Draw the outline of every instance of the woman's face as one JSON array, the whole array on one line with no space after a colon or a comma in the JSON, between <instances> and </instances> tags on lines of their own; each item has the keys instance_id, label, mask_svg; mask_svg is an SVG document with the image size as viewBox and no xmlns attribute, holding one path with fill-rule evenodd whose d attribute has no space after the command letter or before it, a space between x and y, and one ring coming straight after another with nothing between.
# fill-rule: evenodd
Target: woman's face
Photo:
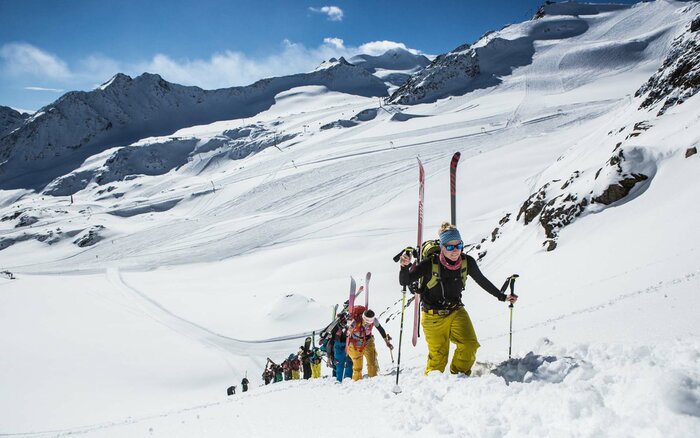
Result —
<instances>
[{"instance_id":1,"label":"woman's face","mask_svg":"<svg viewBox=\"0 0 700 438\"><path fill-rule=\"evenodd\" d=\"M446 243L441 246L441 250L447 259L453 261L457 261L461 257L461 253L463 246L462 242L458 240L454 240ZM453 248L449 251L448 248Z\"/></svg>"}]
</instances>

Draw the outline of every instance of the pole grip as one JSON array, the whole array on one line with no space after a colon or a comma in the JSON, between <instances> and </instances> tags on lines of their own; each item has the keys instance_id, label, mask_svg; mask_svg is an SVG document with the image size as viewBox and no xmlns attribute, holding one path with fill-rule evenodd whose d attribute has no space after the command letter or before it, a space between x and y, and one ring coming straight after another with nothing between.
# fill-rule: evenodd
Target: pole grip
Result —
<instances>
[{"instance_id":1,"label":"pole grip","mask_svg":"<svg viewBox=\"0 0 700 438\"><path fill-rule=\"evenodd\" d=\"M411 254L415 252L414 248L410 247L406 247L393 257L393 261L395 262L399 262L401 256L406 253Z\"/></svg>"},{"instance_id":2,"label":"pole grip","mask_svg":"<svg viewBox=\"0 0 700 438\"><path fill-rule=\"evenodd\" d=\"M508 280L510 289L510 294L516 297L516 298L519 297L515 294L514 289L515 281L519 276L518 274L514 274L510 276ZM513 309L513 303L510 303L509 307Z\"/></svg>"}]
</instances>

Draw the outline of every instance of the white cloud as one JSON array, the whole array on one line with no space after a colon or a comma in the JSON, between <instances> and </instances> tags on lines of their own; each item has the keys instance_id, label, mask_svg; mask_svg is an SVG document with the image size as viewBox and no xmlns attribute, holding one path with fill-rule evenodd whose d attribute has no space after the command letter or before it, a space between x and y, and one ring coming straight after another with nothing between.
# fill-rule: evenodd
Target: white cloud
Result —
<instances>
[{"instance_id":1,"label":"white cloud","mask_svg":"<svg viewBox=\"0 0 700 438\"><path fill-rule=\"evenodd\" d=\"M25 90L36 91L46 91L50 92L61 93L65 91L62 89L50 88L34 86L27 86L29 87L24 87Z\"/></svg>"},{"instance_id":2,"label":"white cloud","mask_svg":"<svg viewBox=\"0 0 700 438\"><path fill-rule=\"evenodd\" d=\"M344 49L344 40L343 40L339 38L324 38L324 44L334 47L338 49Z\"/></svg>"},{"instance_id":3,"label":"white cloud","mask_svg":"<svg viewBox=\"0 0 700 438\"><path fill-rule=\"evenodd\" d=\"M174 59L164 54L158 54L149 61L130 67L129 71L135 75L145 71L159 74L169 81L181 84L198 86L207 89L246 85L250 84L262 78L287 75L312 71L316 67L323 61L332 57L347 56L350 52L343 44L343 40L336 38L327 38L322 45L312 48L287 40L283 41L281 51L263 58L253 59L240 52L228 51L212 55L210 59L180 60Z\"/></svg>"},{"instance_id":4,"label":"white cloud","mask_svg":"<svg viewBox=\"0 0 700 438\"><path fill-rule=\"evenodd\" d=\"M376 41L363 44L357 48L360 53L376 56L380 55L391 49L402 49L410 52L415 55L421 54L421 52L415 49L410 49L404 45L406 44L389 41L383 40L385 41Z\"/></svg>"},{"instance_id":5,"label":"white cloud","mask_svg":"<svg viewBox=\"0 0 700 438\"><path fill-rule=\"evenodd\" d=\"M414 49L406 48L405 44L389 41L377 41L365 43L358 47L346 46L342 38L328 37L318 46L310 47L287 40L282 41L279 51L262 58L253 58L241 52L227 51L214 54L208 58L190 59L176 59L164 54L157 54L150 59L136 62L123 62L100 55L90 55L70 66L60 58L27 44L6 44L0 48L0 80L10 77L7 73L28 75L33 74L50 82L43 87L33 86L26 90L59 92L59 88L89 90L104 82L120 71L134 77L146 72L160 74L168 81L184 85L194 85L206 89L211 89L249 85L263 78L288 75L313 71L322 61L343 56L347 59L361 53L377 55L393 48L402 48L418 54Z\"/></svg>"},{"instance_id":6,"label":"white cloud","mask_svg":"<svg viewBox=\"0 0 700 438\"><path fill-rule=\"evenodd\" d=\"M0 47L0 59L2 59L2 68L4 72L12 76L21 76L28 75L53 79L67 79L72 75L66 63L56 56L31 45L24 43L8 43Z\"/></svg>"},{"instance_id":7,"label":"white cloud","mask_svg":"<svg viewBox=\"0 0 700 438\"><path fill-rule=\"evenodd\" d=\"M309 10L316 13L322 13L327 15L329 21L342 21L344 14L343 10L336 6L324 6L320 8L309 7Z\"/></svg>"}]
</instances>

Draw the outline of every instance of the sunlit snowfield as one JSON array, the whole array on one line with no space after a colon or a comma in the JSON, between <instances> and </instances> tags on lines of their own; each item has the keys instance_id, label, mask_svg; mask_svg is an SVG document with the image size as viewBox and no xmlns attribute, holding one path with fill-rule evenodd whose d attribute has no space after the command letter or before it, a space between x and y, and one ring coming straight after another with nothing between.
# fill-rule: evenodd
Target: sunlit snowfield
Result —
<instances>
[{"instance_id":1,"label":"sunlit snowfield","mask_svg":"<svg viewBox=\"0 0 700 438\"><path fill-rule=\"evenodd\" d=\"M102 241L81 249L68 237L51 245L30 239L0 251L0 265L18 278L0 280L0 436L248 436L255 437L331 433L337 436L655 436L694 437L700 435L700 347L696 332L700 286L698 156L685 158L685 150L699 143L700 100L697 95L658 118L655 111L640 110L635 91L659 68L672 41L696 13L680 13L689 4L657 1L622 10L580 17L589 28L578 36L535 41L532 63L514 70L496 86L416 106L380 104L380 99L333 92L317 86L299 87L276 95L273 107L256 116L183 129L166 138L141 139L142 145L180 138L205 139L255 123L289 139L238 161L215 149L190 156L185 164L163 175L138 177L110 183L113 189L92 185L69 198L0 190L1 215L29 206L40 219L31 229L72 230L101 225ZM415 348L410 344L411 312L406 312L399 395L392 393L395 375L339 385L330 378L262 386L261 373L268 357L278 362L299 348L305 336L329 323L333 306L347 299L350 276L360 279L371 270L370 306L386 318L399 310L398 268L391 257L416 240L418 156L426 167L425 238L435 238L439 223L449 219L449 160L455 150L462 153L457 180L457 224L467 243L486 242L471 255L487 250L480 269L498 286L508 274L519 273L516 291L521 297L513 312L513 353L507 380L488 372L508 357L509 309L469 281L463 300L482 344L474 378L423 373L427 349L422 337ZM610 156L619 141L650 170L650 180L622 201L584 214L560 232L557 249L545 252L543 227L515 219L524 201L547 181L568 179L576 169L591 177L574 189L582 195L606 182L591 178ZM375 108L377 116L349 128L320 126ZM226 388L248 374L251 391L226 398ZM530 23L501 30L505 39L530 35ZM393 370L388 349L378 345L382 375ZM398 343L399 317L383 325ZM492 243L492 232L507 213L512 217ZM10 221L0 223L0 236L18 233ZM641 120L652 126L637 136L627 137ZM84 164L86 169L104 162L98 155ZM547 17L555 30L561 17Z\"/></svg>"}]
</instances>

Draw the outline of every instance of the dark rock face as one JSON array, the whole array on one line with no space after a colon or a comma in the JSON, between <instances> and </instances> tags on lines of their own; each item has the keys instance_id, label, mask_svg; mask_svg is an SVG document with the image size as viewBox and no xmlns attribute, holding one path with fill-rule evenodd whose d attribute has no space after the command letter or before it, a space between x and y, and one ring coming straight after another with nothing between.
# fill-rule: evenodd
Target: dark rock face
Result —
<instances>
[{"instance_id":1,"label":"dark rock face","mask_svg":"<svg viewBox=\"0 0 700 438\"><path fill-rule=\"evenodd\" d=\"M632 175L621 180L618 183L610 185L601 195L592 199L594 202L609 205L622 199L628 195L637 183L648 179L647 175L639 174L632 174Z\"/></svg>"},{"instance_id":2,"label":"dark rock face","mask_svg":"<svg viewBox=\"0 0 700 438\"><path fill-rule=\"evenodd\" d=\"M649 176L639 171L633 172L634 166L643 166L644 159L634 147L627 150L633 159L628 159L620 142L614 148L614 154L609 158L604 166L597 170L594 179L578 182L585 172L575 170L563 184L559 179L548 182L533 193L522 205L517 216L517 222L522 218L525 226L536 220L545 232L546 240L542 243L546 251L553 251L557 246L557 239L561 230L572 223L595 204L609 206L629 196L638 183L648 180ZM610 183L602 193L597 194L587 186L599 178L602 173ZM635 133L640 133L652 127L646 122L640 122L634 125ZM495 228L491 235L491 242L495 241L501 234L500 228ZM502 227L508 220L508 215L499 222Z\"/></svg>"},{"instance_id":3,"label":"dark rock face","mask_svg":"<svg viewBox=\"0 0 700 438\"><path fill-rule=\"evenodd\" d=\"M543 245L544 247L547 252L553 251L557 246L557 242L553 239L549 239L545 241L544 240Z\"/></svg>"},{"instance_id":4,"label":"dark rock face","mask_svg":"<svg viewBox=\"0 0 700 438\"><path fill-rule=\"evenodd\" d=\"M520 217L524 215L524 224L527 225L535 219L542 211L546 204L547 189L551 183L547 183L534 194L529 197L523 204L516 219L519 221Z\"/></svg>"},{"instance_id":5,"label":"dark rock face","mask_svg":"<svg viewBox=\"0 0 700 438\"><path fill-rule=\"evenodd\" d=\"M101 225L97 225L90 229L87 234L72 242L81 248L95 245L104 238L98 233L106 228Z\"/></svg>"},{"instance_id":6,"label":"dark rock face","mask_svg":"<svg viewBox=\"0 0 700 438\"><path fill-rule=\"evenodd\" d=\"M16 279L16 278L12 272L7 270L3 270L5 271L0 271L0 277L3 277L11 280Z\"/></svg>"},{"instance_id":7,"label":"dark rock face","mask_svg":"<svg viewBox=\"0 0 700 438\"><path fill-rule=\"evenodd\" d=\"M19 219L19 223L14 227L16 228L21 227L30 226L38 222L39 220L37 217L29 215L21 215Z\"/></svg>"},{"instance_id":8,"label":"dark rock face","mask_svg":"<svg viewBox=\"0 0 700 438\"><path fill-rule=\"evenodd\" d=\"M693 155L697 154L697 147L687 148L685 155L685 158L688 158L692 156Z\"/></svg>"},{"instance_id":9,"label":"dark rock face","mask_svg":"<svg viewBox=\"0 0 700 438\"><path fill-rule=\"evenodd\" d=\"M20 126L31 116L25 113L21 113L11 108L3 106L0 106L0 137L4 136Z\"/></svg>"},{"instance_id":10,"label":"dark rock face","mask_svg":"<svg viewBox=\"0 0 700 438\"><path fill-rule=\"evenodd\" d=\"M700 90L700 33L696 31L700 25L700 17L696 17L692 22L686 32L674 41L671 51L658 71L635 93L636 97L646 96L639 109L646 109L664 102L657 115L662 115L671 107L681 104Z\"/></svg>"},{"instance_id":11,"label":"dark rock face","mask_svg":"<svg viewBox=\"0 0 700 438\"><path fill-rule=\"evenodd\" d=\"M13 213L2 217L0 220L1 221L3 222L17 219L17 218L23 214L23 212L21 211L17 211Z\"/></svg>"},{"instance_id":12,"label":"dark rock face","mask_svg":"<svg viewBox=\"0 0 700 438\"><path fill-rule=\"evenodd\" d=\"M554 205L559 197L553 199L546 205L541 214L539 221L545 231L547 237L554 240L558 235L558 230L568 225L581 215L589 203L588 199L584 197L579 203L578 196L572 194L568 194L559 205Z\"/></svg>"},{"instance_id":13,"label":"dark rock face","mask_svg":"<svg viewBox=\"0 0 700 438\"><path fill-rule=\"evenodd\" d=\"M358 123L353 121L344 119L340 119L340 120L335 121L321 126L320 129L323 130L327 130L333 128L347 128L357 126Z\"/></svg>"}]
</instances>

